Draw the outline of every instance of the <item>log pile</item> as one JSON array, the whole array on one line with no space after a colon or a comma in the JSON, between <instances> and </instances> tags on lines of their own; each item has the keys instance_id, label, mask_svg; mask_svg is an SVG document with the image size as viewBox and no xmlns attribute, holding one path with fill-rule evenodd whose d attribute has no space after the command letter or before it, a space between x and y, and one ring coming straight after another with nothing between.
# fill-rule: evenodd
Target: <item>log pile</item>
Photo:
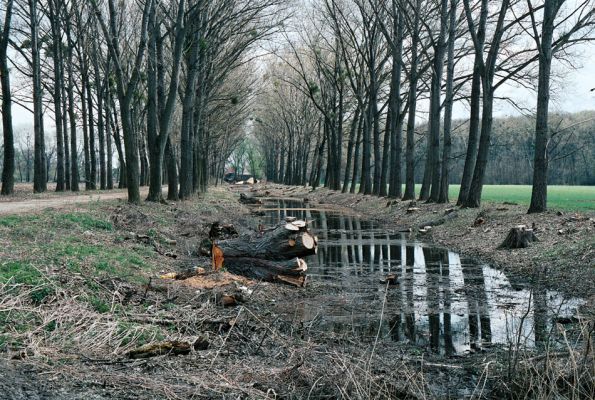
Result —
<instances>
[{"instance_id":1,"label":"log pile","mask_svg":"<svg viewBox=\"0 0 595 400\"><path fill-rule=\"evenodd\" d=\"M505 249L510 249L527 248L531 242L534 242L538 240L534 233L533 229L528 228L524 225L519 225L512 228L503 242L498 248Z\"/></svg>"},{"instance_id":2,"label":"log pile","mask_svg":"<svg viewBox=\"0 0 595 400\"><path fill-rule=\"evenodd\" d=\"M214 270L224 267L230 272L251 278L266 281L277 281L300 287L305 286L305 274L307 270L307 264L301 257L316 254L317 244L317 238L311 234L305 221L289 219L271 228L262 230L252 236L244 236L223 240L213 239L210 253Z\"/></svg>"}]
</instances>

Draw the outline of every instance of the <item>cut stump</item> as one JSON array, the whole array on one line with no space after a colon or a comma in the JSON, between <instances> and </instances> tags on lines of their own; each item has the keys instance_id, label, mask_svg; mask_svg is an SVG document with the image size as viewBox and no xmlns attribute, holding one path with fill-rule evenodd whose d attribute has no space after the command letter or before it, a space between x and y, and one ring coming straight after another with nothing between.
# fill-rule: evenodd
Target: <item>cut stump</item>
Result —
<instances>
[{"instance_id":1,"label":"cut stump","mask_svg":"<svg viewBox=\"0 0 595 400\"><path fill-rule=\"evenodd\" d=\"M533 229L528 228L524 225L518 225L510 230L507 236L499 248L504 249L510 249L527 248L531 242L539 241L535 235Z\"/></svg>"}]
</instances>

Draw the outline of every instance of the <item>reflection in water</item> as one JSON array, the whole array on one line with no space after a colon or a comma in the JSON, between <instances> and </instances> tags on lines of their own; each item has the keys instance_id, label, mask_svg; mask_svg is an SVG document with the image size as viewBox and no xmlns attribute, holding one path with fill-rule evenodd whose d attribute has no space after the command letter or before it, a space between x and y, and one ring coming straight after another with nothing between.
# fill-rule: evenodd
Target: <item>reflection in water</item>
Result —
<instances>
[{"instance_id":1,"label":"reflection in water","mask_svg":"<svg viewBox=\"0 0 595 400\"><path fill-rule=\"evenodd\" d=\"M532 346L545 340L554 316L568 316L574 314L581 301L576 299L566 300L558 293L544 290L515 290L505 275L499 271L468 259L461 260L458 254L418 242L409 241L404 234L394 234L381 229L372 222L355 217L312 208L306 203L282 200L276 200L265 205L266 212L262 222L271 226L289 215L309 221L319 240L318 254L307 258L309 281L327 284L337 289L326 293L314 293L294 309L286 311L303 320L312 331L321 330L342 333L349 332L364 338L376 338L383 301L385 305L384 317L380 331L383 338L409 342L448 355L482 348L491 344L504 344L521 338L523 345ZM398 275L398 285L387 287L379 282L389 272Z\"/></svg>"}]
</instances>

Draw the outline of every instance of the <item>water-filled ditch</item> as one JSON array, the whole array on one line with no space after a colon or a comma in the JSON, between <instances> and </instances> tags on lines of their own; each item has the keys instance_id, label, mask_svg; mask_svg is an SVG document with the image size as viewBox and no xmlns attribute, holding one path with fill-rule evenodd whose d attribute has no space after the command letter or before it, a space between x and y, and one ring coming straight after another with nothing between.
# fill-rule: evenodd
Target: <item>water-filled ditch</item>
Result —
<instances>
[{"instance_id":1,"label":"water-filled ditch","mask_svg":"<svg viewBox=\"0 0 595 400\"><path fill-rule=\"evenodd\" d=\"M565 298L559 293L538 287L513 285L502 272L476 260L465 258L447 249L412 239L406 233L396 233L356 216L311 206L306 202L278 199L267 199L262 207L261 223L272 225L290 216L308 221L312 230L319 238L318 254L306 258L308 265L308 280L313 293L290 305L277 305L288 318L297 319L312 333L321 330L368 339L403 341L444 354L453 354L479 350L495 345L511 344L532 347L545 342L556 322L574 316L583 300ZM381 283L388 274L396 274L397 278L395 286Z\"/></svg>"}]
</instances>

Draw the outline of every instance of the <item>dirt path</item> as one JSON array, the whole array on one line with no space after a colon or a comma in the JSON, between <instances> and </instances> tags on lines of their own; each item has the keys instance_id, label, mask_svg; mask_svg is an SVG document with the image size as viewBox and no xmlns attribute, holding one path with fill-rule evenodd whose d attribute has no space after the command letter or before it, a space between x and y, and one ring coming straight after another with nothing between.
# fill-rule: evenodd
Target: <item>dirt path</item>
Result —
<instances>
[{"instance_id":1,"label":"dirt path","mask_svg":"<svg viewBox=\"0 0 595 400\"><path fill-rule=\"evenodd\" d=\"M30 212L43 210L49 208L64 208L71 205L88 203L96 201L102 201L120 199L127 199L127 192L124 190L119 190L115 191L103 192L96 191L89 193L85 193L78 195L66 194L62 196L56 195L47 198L31 199L14 199L14 201L6 200L0 203L0 215L13 214L21 214ZM148 192L148 186L141 188L141 197L145 197Z\"/></svg>"}]
</instances>

